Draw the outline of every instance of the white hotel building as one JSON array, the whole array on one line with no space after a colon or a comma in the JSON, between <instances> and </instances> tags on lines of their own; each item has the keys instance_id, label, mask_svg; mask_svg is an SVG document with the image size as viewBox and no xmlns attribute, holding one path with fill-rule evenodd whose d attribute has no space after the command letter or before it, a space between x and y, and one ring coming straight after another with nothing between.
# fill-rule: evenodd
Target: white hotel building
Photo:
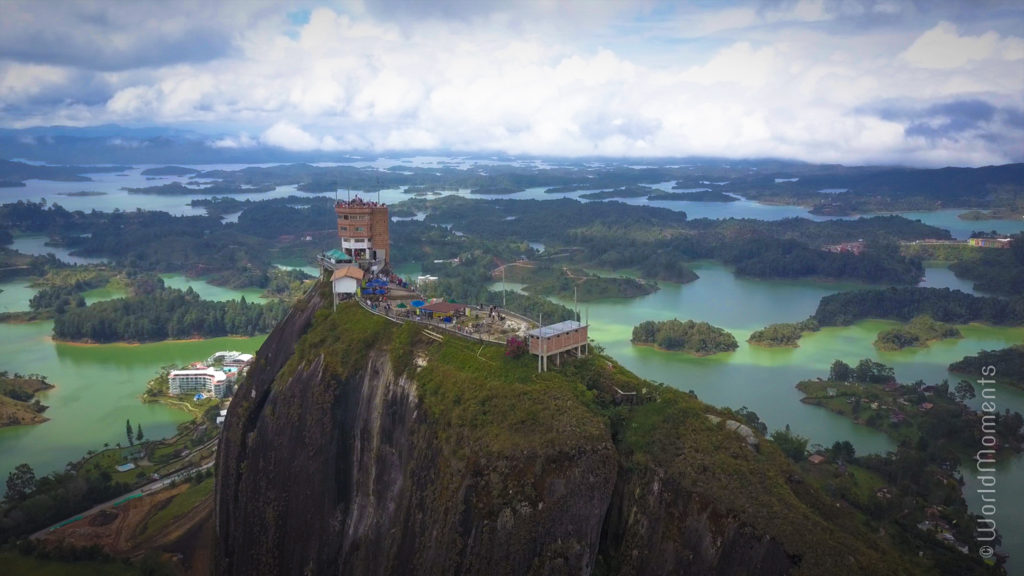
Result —
<instances>
[{"instance_id":1,"label":"white hotel building","mask_svg":"<svg viewBox=\"0 0 1024 576\"><path fill-rule=\"evenodd\" d=\"M211 396L219 398L223 398L228 390L228 386L235 378L229 378L225 372L211 368L179 370L171 371L169 375L169 386L171 395L190 394L202 393L206 396Z\"/></svg>"}]
</instances>

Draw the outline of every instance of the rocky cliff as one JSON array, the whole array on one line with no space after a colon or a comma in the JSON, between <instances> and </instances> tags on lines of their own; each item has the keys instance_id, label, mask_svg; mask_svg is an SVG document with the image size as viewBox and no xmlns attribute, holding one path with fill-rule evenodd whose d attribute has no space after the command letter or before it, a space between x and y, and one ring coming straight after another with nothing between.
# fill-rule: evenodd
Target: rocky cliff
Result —
<instances>
[{"instance_id":1,"label":"rocky cliff","mask_svg":"<svg viewBox=\"0 0 1024 576\"><path fill-rule=\"evenodd\" d=\"M834 509L825 497L788 477L793 469L773 444L752 448L742 436L705 417L712 409L686 394L645 383L600 355L571 362L558 371L538 376L530 359L505 359L501 349L449 336L439 343L411 325L399 326L350 304L333 311L323 308L324 296L317 292L298 305L267 339L231 406L219 448L216 509L220 574L661 574L914 573L886 544ZM636 392L647 401L639 406L617 406L615 389Z\"/></svg>"}]
</instances>

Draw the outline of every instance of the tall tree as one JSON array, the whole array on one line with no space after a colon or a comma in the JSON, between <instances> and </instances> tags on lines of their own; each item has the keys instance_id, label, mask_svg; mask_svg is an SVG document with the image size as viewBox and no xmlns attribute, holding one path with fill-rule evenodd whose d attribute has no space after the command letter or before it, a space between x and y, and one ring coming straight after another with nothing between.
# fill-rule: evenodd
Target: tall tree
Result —
<instances>
[{"instance_id":1,"label":"tall tree","mask_svg":"<svg viewBox=\"0 0 1024 576\"><path fill-rule=\"evenodd\" d=\"M846 382L850 380L851 374L851 367L843 361L837 359L833 363L830 370L829 381Z\"/></svg>"},{"instance_id":2,"label":"tall tree","mask_svg":"<svg viewBox=\"0 0 1024 576\"><path fill-rule=\"evenodd\" d=\"M136 441L142 442L140 441L142 441L144 437L143 432L141 427L141 423L137 423L137 432L135 437Z\"/></svg>"},{"instance_id":3,"label":"tall tree","mask_svg":"<svg viewBox=\"0 0 1024 576\"><path fill-rule=\"evenodd\" d=\"M126 433L129 444L132 446L134 445L134 440L133 429L130 423L130 419L126 419Z\"/></svg>"},{"instance_id":4,"label":"tall tree","mask_svg":"<svg viewBox=\"0 0 1024 576\"><path fill-rule=\"evenodd\" d=\"M26 463L22 463L17 466L14 471L10 472L6 484L6 500L11 501L22 500L35 489L36 481L36 477L34 471L30 465Z\"/></svg>"}]
</instances>

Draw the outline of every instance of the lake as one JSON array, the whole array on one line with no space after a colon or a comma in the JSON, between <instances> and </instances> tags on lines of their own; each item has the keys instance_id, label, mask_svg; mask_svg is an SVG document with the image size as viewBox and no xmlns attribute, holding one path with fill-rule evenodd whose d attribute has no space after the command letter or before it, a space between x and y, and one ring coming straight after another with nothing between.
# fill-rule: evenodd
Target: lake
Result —
<instances>
[{"instance_id":1,"label":"lake","mask_svg":"<svg viewBox=\"0 0 1024 576\"><path fill-rule=\"evenodd\" d=\"M727 267L714 263L698 263L693 268L701 278L688 284L661 282L659 291L636 299L611 299L579 304L580 313L590 325L590 335L615 359L640 376L684 390L694 390L702 400L715 405L736 408L745 406L759 414L772 430L789 424L794 431L824 445L848 438L860 452L883 452L894 447L885 435L799 401L802 396L794 387L799 380L826 376L832 362L838 358L852 364L866 357L894 366L899 379L911 382L920 378L933 383L950 377L945 369L949 363L980 350L1004 347L1024 340L1024 328L1008 328L973 325L964 327L965 339L940 342L928 348L879 353L872 344L878 332L896 325L892 321L867 320L848 327L827 328L804 336L798 348L761 348L745 343L752 332L771 323L800 321L813 314L821 297L845 290L865 287L861 284L814 281L764 281L737 277ZM665 320L672 319L705 321L730 331L740 343L738 351L700 358L630 344L633 327L642 320ZM957 288L972 291L944 267L928 266L922 285ZM509 290L519 290L522 284L505 283ZM1024 398L1018 398L1016 410L1024 410ZM501 290L500 281L491 285L491 290ZM553 299L571 308L572 301Z\"/></svg>"},{"instance_id":2,"label":"lake","mask_svg":"<svg viewBox=\"0 0 1024 576\"><path fill-rule=\"evenodd\" d=\"M189 420L184 412L158 404L143 404L140 399L148 381L157 375L163 366L178 365L205 359L218 350L237 350L252 354L266 337L220 338L197 341L180 341L135 345L122 344L86 345L54 342L51 338L52 320L21 324L0 323L0 370L25 373L42 373L56 388L38 395L43 404L51 407L44 413L51 420L39 425L0 429L0 476L4 477L20 463L28 462L40 476L63 468L67 462L81 458L87 450L100 450L105 443L125 442L124 421L129 418L134 425L141 424L146 437L152 439L173 436L179 423ZM0 311L28 310L28 300L36 292L24 281L0 283ZM104 289L86 292L88 302L123 296L119 291ZM198 292L219 299L227 295L225 289L209 290L206 283L199 281L192 284Z\"/></svg>"},{"instance_id":3,"label":"lake","mask_svg":"<svg viewBox=\"0 0 1024 576\"><path fill-rule=\"evenodd\" d=\"M189 177L177 176L147 178L140 173L153 165L139 165L120 173L103 173L87 174L93 182L57 182L29 179L24 187L0 189L0 203L15 202L20 200L56 202L68 210L128 211L138 209L163 211L176 215L203 215L205 210L188 206L191 199L211 197L207 195L171 195L129 194L123 187L140 188L176 182L189 182ZM819 221L830 218L811 214L801 206L765 205L743 198L736 202L699 202L647 201L646 197L618 200L633 205L648 205L686 212L689 218L753 218L767 220L801 217ZM966 221L956 217L965 210L955 209L926 212L902 212L905 217L950 230L954 237L965 240L972 231L997 231L1004 234L1024 232L1024 219L1014 220ZM447 163L434 156L336 164L384 168L405 164L412 166L434 166L449 165L464 168L472 164L473 160L457 159ZM547 200L561 198L578 198L581 194L602 189L606 187L555 194L545 194L546 187L537 187L499 198ZM268 192L231 195L238 200L256 200L305 195L333 197L335 193L299 193L293 184ZM397 187L372 194L358 193L367 198L379 199L390 205L412 197ZM189 165L200 170L239 170L252 165ZM469 194L468 189L443 194L490 200L495 197ZM655 189L673 192L674 180L648 185ZM66 196L80 191L103 192L98 196ZM527 161L511 164L544 166L543 163ZM342 197L358 192L339 191ZM228 216L229 221L237 219L237 214Z\"/></svg>"}]
</instances>

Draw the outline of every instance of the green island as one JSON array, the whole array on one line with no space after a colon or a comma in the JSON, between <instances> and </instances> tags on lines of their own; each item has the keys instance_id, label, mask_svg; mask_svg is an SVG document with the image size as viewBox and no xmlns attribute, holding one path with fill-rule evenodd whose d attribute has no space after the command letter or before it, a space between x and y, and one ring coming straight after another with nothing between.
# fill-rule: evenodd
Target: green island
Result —
<instances>
[{"instance_id":1,"label":"green island","mask_svg":"<svg viewBox=\"0 0 1024 576\"><path fill-rule=\"evenodd\" d=\"M91 197L107 195L107 192L97 191L77 191L75 192L65 192L59 193L59 195L69 197Z\"/></svg>"},{"instance_id":2,"label":"green island","mask_svg":"<svg viewBox=\"0 0 1024 576\"><path fill-rule=\"evenodd\" d=\"M506 195L518 193L525 190L522 188L511 186L488 186L486 187L480 187L471 189L469 194L480 195Z\"/></svg>"},{"instance_id":3,"label":"green island","mask_svg":"<svg viewBox=\"0 0 1024 576\"><path fill-rule=\"evenodd\" d=\"M412 185L404 188L402 193L406 194L419 196L430 195L439 195L444 192L457 192L459 188L436 185L416 186Z\"/></svg>"},{"instance_id":4,"label":"green island","mask_svg":"<svg viewBox=\"0 0 1024 576\"><path fill-rule=\"evenodd\" d=\"M968 512L956 471L963 462L972 463L978 454L990 453L994 459L999 451L1019 453L1024 445L1021 429L1024 419L1020 413L1001 412L982 405L982 411L975 411L965 404L978 393L970 382L962 380L952 387L947 380L933 386L919 380L911 384L897 383L891 368L865 358L853 367L838 359L833 363L827 379L801 381L796 387L805 395L801 402L817 406L883 432L898 443L898 448L887 456L871 455L857 457L850 443L837 442L829 449L816 450L805 467L814 483L820 483L844 501L865 510L873 517L886 517L909 528L915 527L920 535L966 554L971 547L975 533L963 530L963 522L978 518ZM925 512L901 518L909 502ZM994 446L991 450L978 452L978 446ZM949 560L964 560L962 555Z\"/></svg>"},{"instance_id":5,"label":"green island","mask_svg":"<svg viewBox=\"0 0 1024 576\"><path fill-rule=\"evenodd\" d=\"M276 187L272 185L264 185L249 187L243 185L214 183L201 186L187 186L179 182L171 182L162 185L143 187L123 187L122 189L131 194L176 195L190 195L203 194L212 196L237 194L260 193L273 191Z\"/></svg>"},{"instance_id":6,"label":"green island","mask_svg":"<svg viewBox=\"0 0 1024 576\"><path fill-rule=\"evenodd\" d=\"M560 298L564 300L577 300L583 302L609 298L635 298L655 292L659 288L655 282L623 276L619 277L600 276L578 268L561 267L546 261L538 262L519 262L508 264L503 267L506 280L525 284L522 291L534 295ZM497 272L492 272L493 276L501 278Z\"/></svg>"},{"instance_id":7,"label":"green island","mask_svg":"<svg viewBox=\"0 0 1024 576\"><path fill-rule=\"evenodd\" d=\"M647 197L660 191L652 187L637 185L633 185L611 190L605 190L594 192L581 194L579 198L590 200L602 200L618 198L640 198ZM551 192L550 188L547 192Z\"/></svg>"},{"instance_id":8,"label":"green island","mask_svg":"<svg viewBox=\"0 0 1024 576\"><path fill-rule=\"evenodd\" d=\"M269 331L286 313L288 306L280 300L259 304L246 302L245 298L223 302L204 301L192 289L182 290L164 287L161 278L156 278L145 284L135 283L132 296L94 303L89 306L68 308L54 317L53 337L62 340L102 343L122 341L141 342L175 339L208 338L222 336L248 336Z\"/></svg>"},{"instance_id":9,"label":"green island","mask_svg":"<svg viewBox=\"0 0 1024 576\"><path fill-rule=\"evenodd\" d=\"M1019 413L977 412L966 405L964 401L975 398L977 390L971 382L963 380L952 386L946 380L934 386L921 381L910 384L898 383L893 376L893 369L865 358L853 367L840 360L834 361L827 379L801 381L796 387L805 394L802 402L819 406L885 433L901 444L934 446L934 450L946 450L959 455L973 454L981 444L983 430L993 430L1001 448L1019 453L1024 447L1024 437L1020 432L1024 419ZM982 413L995 425L982 427Z\"/></svg>"},{"instance_id":10,"label":"green island","mask_svg":"<svg viewBox=\"0 0 1024 576\"><path fill-rule=\"evenodd\" d=\"M556 186L550 187L544 190L544 193L549 194L560 194L571 193L586 190L594 190L594 185L578 184L570 184L572 185Z\"/></svg>"},{"instance_id":11,"label":"green island","mask_svg":"<svg viewBox=\"0 0 1024 576\"><path fill-rule=\"evenodd\" d=\"M805 332L814 332L820 329L819 324L812 318L796 323L778 323L769 325L752 333L747 342L764 347L799 347L798 341Z\"/></svg>"},{"instance_id":12,"label":"green island","mask_svg":"<svg viewBox=\"0 0 1024 576\"><path fill-rule=\"evenodd\" d=\"M739 198L719 191L709 190L702 190L691 192L659 192L648 196L648 201L673 201L696 202L722 202L726 203L739 201Z\"/></svg>"},{"instance_id":13,"label":"green island","mask_svg":"<svg viewBox=\"0 0 1024 576\"><path fill-rule=\"evenodd\" d=\"M948 368L950 372L975 378L987 377L995 380L1000 383L1024 389L1024 344L997 350L982 350L977 355L967 356L960 360L950 364Z\"/></svg>"},{"instance_id":14,"label":"green island","mask_svg":"<svg viewBox=\"0 0 1024 576\"><path fill-rule=\"evenodd\" d=\"M962 220L971 221L1000 220L1018 220L1024 217L1024 205L1020 205L1014 206L1008 206L993 210L982 211L978 210L973 210L959 214L958 218Z\"/></svg>"},{"instance_id":15,"label":"green island","mask_svg":"<svg viewBox=\"0 0 1024 576\"><path fill-rule=\"evenodd\" d=\"M880 332L873 345L880 350L891 351L901 350L908 347L926 347L931 343L939 340L962 337L960 330L955 326L941 322L937 322L927 315L921 315L915 317L904 325Z\"/></svg>"},{"instance_id":16,"label":"green island","mask_svg":"<svg viewBox=\"0 0 1024 576\"><path fill-rule=\"evenodd\" d=\"M899 443L896 450L885 455L857 455L851 442L837 441L830 448L814 447L809 456L799 448L806 448L806 439L796 437L796 448L801 454L801 469L810 483L827 491L840 502L862 511L876 523L914 532L920 540L948 550L946 573L971 573L966 556L973 547L975 532L964 529L964 522L973 523L979 518L968 511L956 471L960 463L971 461L981 443L981 434L991 434L1002 450L1020 451L1024 440L1019 431L1024 419L1019 413L975 412L963 403L975 395L975 388L965 380L952 387L945 381L935 386L919 381L909 385L896 382L889 367L865 358L854 367L836 359L827 378L800 382L797 387L805 396L801 402L821 407L883 432ZM792 436L779 447L795 443Z\"/></svg>"},{"instance_id":17,"label":"green island","mask_svg":"<svg viewBox=\"0 0 1024 576\"><path fill-rule=\"evenodd\" d=\"M55 388L43 376L36 374L24 375L17 373L12 374L5 370L0 372L0 428L10 426L17 426L29 424L38 424L49 420L41 414L47 409L35 395L39 392Z\"/></svg>"},{"instance_id":18,"label":"green island","mask_svg":"<svg viewBox=\"0 0 1024 576\"><path fill-rule=\"evenodd\" d=\"M631 341L635 344L652 345L664 350L685 352L697 356L704 356L737 350L738 344L734 336L725 330L705 322L683 321L674 319L666 321L644 321L633 328Z\"/></svg>"},{"instance_id":19,"label":"green island","mask_svg":"<svg viewBox=\"0 0 1024 576\"><path fill-rule=\"evenodd\" d=\"M927 315L936 321L955 324L967 324L973 322L984 322L996 325L1012 326L1024 324L1024 296L1020 295L1010 298L984 297L971 295L957 290L919 287L891 287L882 289L857 290L830 295L822 298L813 317L821 326L846 326L863 319L871 318L907 321L921 315Z\"/></svg>"},{"instance_id":20,"label":"green island","mask_svg":"<svg viewBox=\"0 0 1024 576\"><path fill-rule=\"evenodd\" d=\"M192 168L180 166L164 166L160 167L157 167L145 169L141 171L141 176L187 176L201 174L200 170Z\"/></svg>"},{"instance_id":21,"label":"green island","mask_svg":"<svg viewBox=\"0 0 1024 576\"><path fill-rule=\"evenodd\" d=\"M0 187L20 187L25 185L24 181L32 179L66 182L86 182L93 180L84 174L123 172L131 167L127 166L60 166L31 164L23 162L0 159Z\"/></svg>"}]
</instances>

